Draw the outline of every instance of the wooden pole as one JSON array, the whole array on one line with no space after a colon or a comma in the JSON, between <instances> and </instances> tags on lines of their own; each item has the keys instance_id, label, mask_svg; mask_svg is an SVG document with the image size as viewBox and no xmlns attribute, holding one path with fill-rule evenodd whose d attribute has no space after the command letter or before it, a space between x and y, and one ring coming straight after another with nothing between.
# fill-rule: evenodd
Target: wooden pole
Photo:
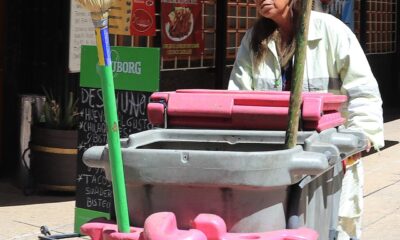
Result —
<instances>
[{"instance_id":1,"label":"wooden pole","mask_svg":"<svg viewBox=\"0 0 400 240\"><path fill-rule=\"evenodd\" d=\"M308 38L308 32L309 22L312 6L313 0L300 0L301 6L299 18L295 27L296 34L295 37L296 42L295 59L291 89L290 97L289 118L288 127L286 132L285 143L287 148L292 148L296 146L297 142L297 138L299 123L300 113L300 109L302 98L303 79L306 54Z\"/></svg>"}]
</instances>

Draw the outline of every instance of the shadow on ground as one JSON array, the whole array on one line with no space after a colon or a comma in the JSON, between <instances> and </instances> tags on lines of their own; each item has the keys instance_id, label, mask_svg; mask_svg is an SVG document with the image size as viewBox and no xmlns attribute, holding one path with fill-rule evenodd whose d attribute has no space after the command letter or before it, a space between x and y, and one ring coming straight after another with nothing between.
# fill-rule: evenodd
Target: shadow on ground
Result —
<instances>
[{"instance_id":1,"label":"shadow on ground","mask_svg":"<svg viewBox=\"0 0 400 240\"><path fill-rule=\"evenodd\" d=\"M23 189L17 187L8 179L0 179L0 207L26 205L34 204L51 203L70 201L75 201L75 193L71 192L64 192L42 191L37 190L32 192L28 195L24 194Z\"/></svg>"},{"instance_id":2,"label":"shadow on ground","mask_svg":"<svg viewBox=\"0 0 400 240\"><path fill-rule=\"evenodd\" d=\"M400 119L400 109L396 108L387 108L387 109L385 108L383 113L384 117L384 122L387 123L385 122L390 122L394 120Z\"/></svg>"},{"instance_id":3,"label":"shadow on ground","mask_svg":"<svg viewBox=\"0 0 400 240\"><path fill-rule=\"evenodd\" d=\"M397 141L385 140L385 146L379 150L381 151L387 149L396 145L399 144L399 141ZM362 154L362 156L365 157L369 155L377 153L377 151L376 150L372 148L369 152L365 152L365 150Z\"/></svg>"}]
</instances>

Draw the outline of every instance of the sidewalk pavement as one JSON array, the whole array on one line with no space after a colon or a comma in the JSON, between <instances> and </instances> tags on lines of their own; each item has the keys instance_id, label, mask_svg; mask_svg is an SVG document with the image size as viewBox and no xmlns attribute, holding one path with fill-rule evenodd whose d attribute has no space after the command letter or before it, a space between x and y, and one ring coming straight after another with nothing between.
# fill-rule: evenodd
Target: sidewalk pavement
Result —
<instances>
[{"instance_id":1,"label":"sidewalk pavement","mask_svg":"<svg viewBox=\"0 0 400 240\"><path fill-rule=\"evenodd\" d=\"M397 120L385 122L385 148L381 151L370 155L364 158L365 180L364 201L363 240L374 240L378 239L393 240L400 239L400 143L400 119L396 116Z\"/></svg>"},{"instance_id":2,"label":"sidewalk pavement","mask_svg":"<svg viewBox=\"0 0 400 240\"><path fill-rule=\"evenodd\" d=\"M52 234L73 233L73 228L74 218L75 196L70 194L59 194L51 196L41 195L24 196L21 190L8 183L1 182L0 185L0 240L16 239L21 240L30 240L37 239L40 234L40 226L47 225L51 233Z\"/></svg>"},{"instance_id":3,"label":"sidewalk pavement","mask_svg":"<svg viewBox=\"0 0 400 240\"><path fill-rule=\"evenodd\" d=\"M364 158L365 176L365 184L364 195L365 203L364 207L363 234L363 240L374 240L378 239L393 240L400 239L400 124L400 115L388 115L385 125L385 134L386 146L382 151L371 153ZM21 240L36 239L40 234L39 226L46 225L52 234L73 233L75 199L74 195L59 194L51 196L36 195L32 196L24 196L20 189L16 188L10 184L0 181L0 240L16 239ZM77 239L88 239L86 238L74 238Z\"/></svg>"}]
</instances>

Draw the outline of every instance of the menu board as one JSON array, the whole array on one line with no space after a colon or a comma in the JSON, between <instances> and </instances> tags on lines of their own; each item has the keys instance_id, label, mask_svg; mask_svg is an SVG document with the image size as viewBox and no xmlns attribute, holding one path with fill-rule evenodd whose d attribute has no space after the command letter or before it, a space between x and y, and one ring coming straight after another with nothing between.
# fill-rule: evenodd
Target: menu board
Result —
<instances>
[{"instance_id":1,"label":"menu board","mask_svg":"<svg viewBox=\"0 0 400 240\"><path fill-rule=\"evenodd\" d=\"M81 88L79 105L80 115L78 151L78 159L77 192L76 207L108 213L112 210L112 189L111 182L106 179L103 169L87 167L81 160L84 151L93 146L101 146L107 144L107 136L102 97L102 90L94 88ZM116 92L118 114L120 133L121 138L125 138L134 133L146 130L153 128L147 118L147 113L146 109L151 93L143 92L123 91L121 90Z\"/></svg>"},{"instance_id":2,"label":"menu board","mask_svg":"<svg viewBox=\"0 0 400 240\"><path fill-rule=\"evenodd\" d=\"M71 0L70 22L69 53L69 63L68 68L70 72L80 72L81 45L96 45L95 36L95 32L93 24L89 12L83 8L77 1Z\"/></svg>"},{"instance_id":3,"label":"menu board","mask_svg":"<svg viewBox=\"0 0 400 240\"><path fill-rule=\"evenodd\" d=\"M113 198L112 183L106 178L103 168L92 168L85 165L82 160L83 153L92 146L103 146L107 144L107 130L103 105L103 101L100 78L96 72L97 58L96 46L82 46L82 53L80 79L79 107L80 119L78 133L78 150L76 206L75 211L75 231L78 232L81 225L94 218L101 217L109 217L113 211ZM159 49L151 48L111 47L112 67L115 89L119 128L120 137L125 138L134 133L147 130L153 127L147 119L147 107L151 93L158 90L160 72L159 68L160 56Z\"/></svg>"}]
</instances>

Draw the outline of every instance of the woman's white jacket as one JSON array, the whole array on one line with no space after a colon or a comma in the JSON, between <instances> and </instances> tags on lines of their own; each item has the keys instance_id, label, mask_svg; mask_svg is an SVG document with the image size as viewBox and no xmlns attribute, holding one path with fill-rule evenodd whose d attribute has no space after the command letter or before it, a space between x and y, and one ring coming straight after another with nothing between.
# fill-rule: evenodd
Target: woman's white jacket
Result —
<instances>
[{"instance_id":1,"label":"woman's white jacket","mask_svg":"<svg viewBox=\"0 0 400 240\"><path fill-rule=\"evenodd\" d=\"M303 91L331 92L337 94L343 94L348 96L348 104L342 112L347 119L346 127L352 129L360 129L367 135L375 148L383 147L384 143L383 133L382 102L377 82L373 75L366 57L356 37L348 27L335 17L325 13L312 12L310 19L307 53L304 72ZM258 67L254 63L254 54L250 47L250 40L253 29L249 29L243 38L231 74L228 89L233 90L273 90L282 91L281 69L278 58L275 42L271 40L268 44L268 52L264 61Z\"/></svg>"}]
</instances>

